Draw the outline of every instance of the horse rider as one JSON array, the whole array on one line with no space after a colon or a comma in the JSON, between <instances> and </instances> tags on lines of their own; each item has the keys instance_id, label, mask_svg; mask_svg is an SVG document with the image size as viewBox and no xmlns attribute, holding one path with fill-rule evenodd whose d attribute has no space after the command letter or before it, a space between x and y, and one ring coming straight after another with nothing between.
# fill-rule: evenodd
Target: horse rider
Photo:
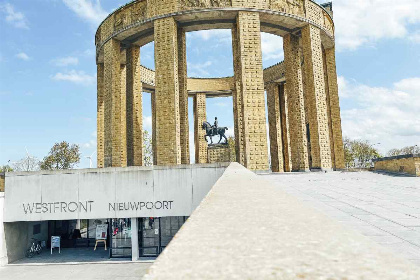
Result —
<instances>
[{"instance_id":1,"label":"horse rider","mask_svg":"<svg viewBox=\"0 0 420 280\"><path fill-rule=\"evenodd\" d=\"M212 127L213 131L213 135L217 135L218 121L216 116L215 118L214 125Z\"/></svg>"}]
</instances>

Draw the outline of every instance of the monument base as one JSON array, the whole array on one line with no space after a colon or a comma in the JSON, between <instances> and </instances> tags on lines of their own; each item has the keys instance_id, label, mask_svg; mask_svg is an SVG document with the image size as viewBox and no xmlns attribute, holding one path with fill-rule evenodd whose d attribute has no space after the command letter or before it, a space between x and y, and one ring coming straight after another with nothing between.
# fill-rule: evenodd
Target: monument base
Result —
<instances>
[{"instance_id":1,"label":"monument base","mask_svg":"<svg viewBox=\"0 0 420 280\"><path fill-rule=\"evenodd\" d=\"M212 144L214 145L209 145L207 151L207 157L208 163L226 162L230 162L230 152L229 145L225 144Z\"/></svg>"}]
</instances>

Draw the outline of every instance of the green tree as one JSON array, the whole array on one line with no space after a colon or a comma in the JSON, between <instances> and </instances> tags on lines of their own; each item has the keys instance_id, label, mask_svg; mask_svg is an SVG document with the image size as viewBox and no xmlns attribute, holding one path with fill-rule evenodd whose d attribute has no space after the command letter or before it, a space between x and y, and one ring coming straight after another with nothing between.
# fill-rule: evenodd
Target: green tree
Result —
<instances>
[{"instance_id":1,"label":"green tree","mask_svg":"<svg viewBox=\"0 0 420 280\"><path fill-rule=\"evenodd\" d=\"M71 169L80 162L80 153L79 149L80 149L79 145L75 144L71 145L65 141L60 142L62 143L56 143L51 149L48 155L41 161L40 166L41 170L54 170Z\"/></svg>"},{"instance_id":2,"label":"green tree","mask_svg":"<svg viewBox=\"0 0 420 280\"><path fill-rule=\"evenodd\" d=\"M365 168L370 167L373 159L381 157L381 156L378 150L366 140L352 140L346 137L345 137L343 141L344 142L345 162L347 168L351 168L356 167Z\"/></svg>"},{"instance_id":3,"label":"green tree","mask_svg":"<svg viewBox=\"0 0 420 280\"><path fill-rule=\"evenodd\" d=\"M344 150L345 164L346 168L350 168L354 167L355 159L354 152L353 154L352 147L352 141L347 137L346 136L343 140Z\"/></svg>"},{"instance_id":4,"label":"green tree","mask_svg":"<svg viewBox=\"0 0 420 280\"><path fill-rule=\"evenodd\" d=\"M153 147L152 138L147 130L143 130L143 154L144 166L152 166L153 164Z\"/></svg>"},{"instance_id":5,"label":"green tree","mask_svg":"<svg viewBox=\"0 0 420 280\"><path fill-rule=\"evenodd\" d=\"M14 171L13 168L8 165L2 165L4 166L0 166L0 173L7 172L12 172Z\"/></svg>"}]
</instances>

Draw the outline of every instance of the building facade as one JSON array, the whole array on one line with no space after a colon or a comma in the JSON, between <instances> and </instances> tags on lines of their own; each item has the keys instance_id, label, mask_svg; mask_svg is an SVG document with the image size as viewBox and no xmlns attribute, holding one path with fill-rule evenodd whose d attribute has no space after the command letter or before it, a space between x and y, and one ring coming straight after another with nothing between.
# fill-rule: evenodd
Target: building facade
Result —
<instances>
[{"instance_id":1,"label":"building facade","mask_svg":"<svg viewBox=\"0 0 420 280\"><path fill-rule=\"evenodd\" d=\"M98 72L98 167L142 166L142 92L152 92L153 147L154 163L158 165L189 164L189 145L195 145L195 163L207 162L207 146L200 128L206 117L206 98L232 95L237 162L252 170L269 170L269 153L271 158L271 168L273 172L318 170L335 170L344 168L344 157L335 58L334 28L331 3L321 6L310 0L225 0L221 1L151 0L137 0L129 3L109 15L101 24L96 33L96 57ZM186 32L207 29L232 29L233 77L209 79L187 78L186 53ZM266 69L262 68L261 31L283 37L284 61ZM155 72L140 64L140 47L153 41L155 45ZM188 97L194 98L194 143L189 143L188 108ZM266 127L265 91L267 96L269 139L269 148Z\"/></svg>"},{"instance_id":2,"label":"building facade","mask_svg":"<svg viewBox=\"0 0 420 280\"><path fill-rule=\"evenodd\" d=\"M25 254L34 238L50 249L52 236L60 237L61 254L55 254L56 262L67 258L75 249L83 252L73 261L83 261L83 255L93 257L100 261L102 257L140 259L146 257L155 257L159 255L224 172L229 164L224 163L201 165L181 165L174 167L166 167L160 166L69 170L7 173L5 195L0 194L0 266L25 258ZM98 240L102 256L95 255L94 248ZM98 237L98 228L106 227L106 235ZM106 243L107 251L103 248Z\"/></svg>"}]
</instances>

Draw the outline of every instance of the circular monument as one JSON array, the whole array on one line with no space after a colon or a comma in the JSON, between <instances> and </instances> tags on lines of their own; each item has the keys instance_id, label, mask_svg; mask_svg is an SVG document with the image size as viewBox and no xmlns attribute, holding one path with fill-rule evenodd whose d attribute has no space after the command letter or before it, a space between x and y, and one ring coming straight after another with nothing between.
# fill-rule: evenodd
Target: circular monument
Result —
<instances>
[{"instance_id":1,"label":"circular monument","mask_svg":"<svg viewBox=\"0 0 420 280\"><path fill-rule=\"evenodd\" d=\"M153 146L154 164L161 165L190 164L189 150L188 97L194 97L194 107L195 163L208 163L207 146L201 125L206 121L206 97L233 96L234 127L236 160L251 170L270 170L277 172L288 171L327 170L344 168L344 160L334 47L334 28L331 3L321 6L310 0L137 0L129 3L110 14L100 25L95 35L98 89L98 167L135 166L143 165L142 144L142 92L152 92ZM188 78L186 62L186 32L207 29L231 29L234 76L210 79ZM261 31L283 37L284 61L265 69L262 68ZM140 47L152 41L155 45L155 72L140 64ZM266 125L266 100L268 110L269 150Z\"/></svg>"}]
</instances>

